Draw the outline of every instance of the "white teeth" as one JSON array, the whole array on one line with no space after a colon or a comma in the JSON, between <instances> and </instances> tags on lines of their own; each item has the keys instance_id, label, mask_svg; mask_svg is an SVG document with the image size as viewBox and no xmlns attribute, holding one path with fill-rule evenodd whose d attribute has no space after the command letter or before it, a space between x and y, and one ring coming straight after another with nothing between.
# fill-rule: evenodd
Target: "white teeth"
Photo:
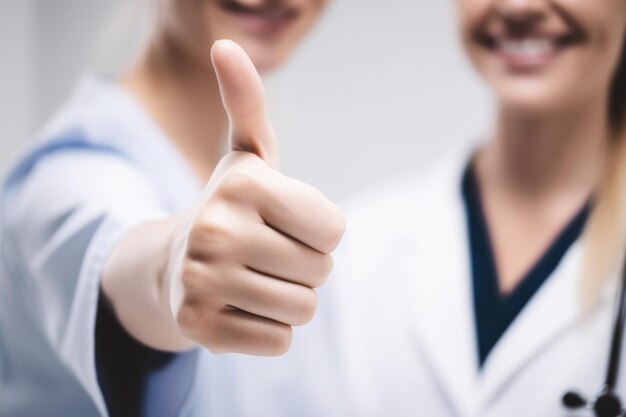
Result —
<instances>
[{"instance_id":1,"label":"white teeth","mask_svg":"<svg viewBox=\"0 0 626 417\"><path fill-rule=\"evenodd\" d=\"M499 47L505 52L512 55L533 56L538 56L550 53L555 47L554 43L550 40L544 39L533 39L513 40L507 39L499 42Z\"/></svg>"}]
</instances>

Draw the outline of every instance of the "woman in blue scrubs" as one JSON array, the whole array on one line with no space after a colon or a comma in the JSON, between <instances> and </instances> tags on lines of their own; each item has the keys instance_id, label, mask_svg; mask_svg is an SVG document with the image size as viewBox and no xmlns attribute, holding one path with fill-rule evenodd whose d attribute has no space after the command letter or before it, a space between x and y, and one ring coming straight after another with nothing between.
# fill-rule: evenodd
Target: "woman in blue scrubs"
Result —
<instances>
[{"instance_id":1,"label":"woman in blue scrubs","mask_svg":"<svg viewBox=\"0 0 626 417\"><path fill-rule=\"evenodd\" d=\"M74 416L109 415L174 416L183 406L193 379L197 351L176 355L142 345L119 324L109 299L99 290L102 263L112 246L130 227L188 207L198 196L222 155L229 128L210 54L212 44L220 38L231 38L244 48L260 72L275 68L285 60L322 11L327 0L282 1L236 0L154 0L142 11L156 16L148 42L129 66L115 79L92 76L84 78L71 98L15 166L4 186L2 201L2 257L0 347L0 416ZM168 383L173 378L179 382L177 388Z\"/></svg>"}]
</instances>

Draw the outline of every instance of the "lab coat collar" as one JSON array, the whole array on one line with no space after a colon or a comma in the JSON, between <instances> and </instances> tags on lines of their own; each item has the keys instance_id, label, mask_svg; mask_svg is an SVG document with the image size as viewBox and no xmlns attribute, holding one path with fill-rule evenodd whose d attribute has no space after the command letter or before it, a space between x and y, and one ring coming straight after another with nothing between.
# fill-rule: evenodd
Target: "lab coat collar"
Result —
<instances>
[{"instance_id":1,"label":"lab coat collar","mask_svg":"<svg viewBox=\"0 0 626 417\"><path fill-rule=\"evenodd\" d=\"M530 362L544 350L549 348L552 343L573 327L608 304L613 304L617 293L619 280L616 274L606 278L593 308L585 312L580 291L583 277L580 273L584 256L584 242L580 238L569 249L555 271L530 300L497 343L484 364L480 383L481 387L480 400L483 407L487 407L516 375L524 371L524 366Z\"/></svg>"},{"instance_id":2,"label":"lab coat collar","mask_svg":"<svg viewBox=\"0 0 626 417\"><path fill-rule=\"evenodd\" d=\"M460 189L462 173L475 149L468 149L454 155L443 163L428 188L431 198L424 214L414 221L414 233L423 239L418 245L418 260L414 277L412 316L415 339L459 415L478 416L519 373L523 372L524 366L583 317L580 299L580 271L583 246L579 239L571 246L556 269L520 313L495 346L481 369L478 362L477 343L471 274L471 263L465 211ZM603 303L611 299L615 291L609 289L602 294Z\"/></svg>"},{"instance_id":3,"label":"lab coat collar","mask_svg":"<svg viewBox=\"0 0 626 417\"><path fill-rule=\"evenodd\" d=\"M552 275L539 289L501 337L484 363L480 380L481 390L480 399L484 407L518 374L523 371L524 365L528 363L544 349L549 348L549 344L574 325L582 318L579 275L582 250L581 242L577 241L568 251Z\"/></svg>"}]
</instances>

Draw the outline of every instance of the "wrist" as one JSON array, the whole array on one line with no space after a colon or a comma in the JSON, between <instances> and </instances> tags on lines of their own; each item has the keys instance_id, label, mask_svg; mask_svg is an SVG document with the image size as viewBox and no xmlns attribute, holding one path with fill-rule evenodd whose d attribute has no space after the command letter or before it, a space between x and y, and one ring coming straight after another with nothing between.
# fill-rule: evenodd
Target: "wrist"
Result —
<instances>
[{"instance_id":1,"label":"wrist","mask_svg":"<svg viewBox=\"0 0 626 417\"><path fill-rule=\"evenodd\" d=\"M177 323L175 311L172 300L172 289L178 277L180 269L186 250L186 238L189 221L189 214L186 210L167 219L167 229L166 238L163 243L160 256L159 269L156 275L156 291L157 305L161 309L163 316L167 318L170 323L170 327L176 331L178 340L175 344L174 350L184 350L198 346L197 344L183 335L180 331Z\"/></svg>"},{"instance_id":2,"label":"wrist","mask_svg":"<svg viewBox=\"0 0 626 417\"><path fill-rule=\"evenodd\" d=\"M168 228L163 245L159 262L159 268L156 276L156 293L158 306L162 309L163 313L169 317L175 322L175 316L173 312L171 299L172 285L177 276L184 255L185 247L185 233L187 221L187 212L171 216L168 220Z\"/></svg>"}]
</instances>

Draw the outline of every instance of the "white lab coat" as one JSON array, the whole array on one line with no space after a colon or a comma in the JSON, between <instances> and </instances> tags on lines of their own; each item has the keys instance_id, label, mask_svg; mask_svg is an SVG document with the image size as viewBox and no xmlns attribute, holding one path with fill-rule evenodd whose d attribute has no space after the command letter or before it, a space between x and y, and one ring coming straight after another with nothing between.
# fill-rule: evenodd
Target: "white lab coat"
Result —
<instances>
[{"instance_id":1,"label":"white lab coat","mask_svg":"<svg viewBox=\"0 0 626 417\"><path fill-rule=\"evenodd\" d=\"M336 266L326 286L320 290L320 308L313 322L295 330L292 348L281 358L259 358L233 354L215 355L201 349L191 389L179 416L241 417L304 416L378 416L477 417L586 415L567 413L560 404L562 394L573 387L588 395L594 394L605 374L614 288L608 285L596 309L581 317L578 289L582 246L577 241L491 352L482 369L478 369L468 246L460 180L470 152L466 150L454 153L418 174L377 186L345 205L348 230L335 256ZM129 228L146 220L185 208L195 200L202 188L180 155L137 104L113 83L89 78L11 172L2 191L2 274L0 278L0 417L107 416L94 365L94 330L100 273L110 249Z\"/></svg>"}]
</instances>

